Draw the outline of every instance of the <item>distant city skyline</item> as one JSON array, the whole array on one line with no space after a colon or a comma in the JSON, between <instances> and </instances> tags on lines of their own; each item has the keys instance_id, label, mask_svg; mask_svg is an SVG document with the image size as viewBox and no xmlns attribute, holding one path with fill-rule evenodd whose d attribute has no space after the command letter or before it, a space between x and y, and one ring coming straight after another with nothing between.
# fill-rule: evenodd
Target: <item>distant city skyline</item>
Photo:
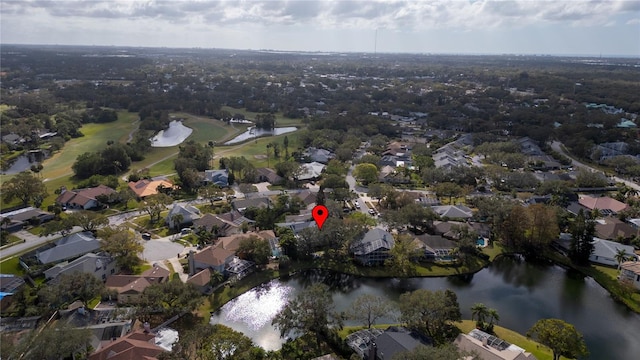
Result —
<instances>
[{"instance_id":1,"label":"distant city skyline","mask_svg":"<svg viewBox=\"0 0 640 360\"><path fill-rule=\"evenodd\" d=\"M151 0L73 1L0 0L0 43L7 44L85 45L166 47L191 48L267 49L283 51L480 54L519 54L640 57L640 1L524 0L498 1L473 0L447 1L329 1L307 0L285 1L220 1L196 0L155 1Z\"/></svg>"}]
</instances>

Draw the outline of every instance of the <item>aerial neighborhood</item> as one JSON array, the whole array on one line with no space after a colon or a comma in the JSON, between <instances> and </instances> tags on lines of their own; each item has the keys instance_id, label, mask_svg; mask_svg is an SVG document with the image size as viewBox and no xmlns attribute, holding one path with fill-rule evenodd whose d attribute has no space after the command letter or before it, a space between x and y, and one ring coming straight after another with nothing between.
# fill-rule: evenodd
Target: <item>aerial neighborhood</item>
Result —
<instances>
[{"instance_id":1,"label":"aerial neighborhood","mask_svg":"<svg viewBox=\"0 0 640 360\"><path fill-rule=\"evenodd\" d=\"M553 57L380 55L374 59L361 54L314 56L251 51L81 47L41 48L3 44L1 119L2 181L0 297L3 351L2 359L78 359L518 359L599 358L626 358L638 345L615 348L616 340L601 339L602 330L637 340L640 328L629 314L640 311L640 141L637 125L640 104L637 66L631 59L610 59L615 65ZM601 323L592 318L586 298L599 302ZM325 206L329 214L321 225L314 215L316 206ZM265 318L257 325L246 320L258 313ZM206 349L212 357L195 357ZM552 327L563 334L548 335Z\"/></svg>"}]
</instances>

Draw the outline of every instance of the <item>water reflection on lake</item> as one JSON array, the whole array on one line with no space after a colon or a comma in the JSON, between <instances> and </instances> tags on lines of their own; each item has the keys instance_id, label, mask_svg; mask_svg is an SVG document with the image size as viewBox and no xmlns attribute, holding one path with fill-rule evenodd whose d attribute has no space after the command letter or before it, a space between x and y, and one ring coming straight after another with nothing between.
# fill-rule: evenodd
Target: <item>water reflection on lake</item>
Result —
<instances>
[{"instance_id":1,"label":"water reflection on lake","mask_svg":"<svg viewBox=\"0 0 640 360\"><path fill-rule=\"evenodd\" d=\"M31 163L28 157L24 155L18 156L15 160L7 170L2 172L4 174L10 175L19 173L30 169L31 165Z\"/></svg>"},{"instance_id":2,"label":"water reflection on lake","mask_svg":"<svg viewBox=\"0 0 640 360\"><path fill-rule=\"evenodd\" d=\"M268 136L273 136L280 135L296 131L298 129L295 127L281 127L275 128L271 130L265 129L260 129L252 127L234 138L224 143L224 145L230 145L242 142L251 139L259 137Z\"/></svg>"},{"instance_id":3,"label":"water reflection on lake","mask_svg":"<svg viewBox=\"0 0 640 360\"><path fill-rule=\"evenodd\" d=\"M403 292L422 288L433 290L451 289L457 293L463 318L471 318L470 308L474 303L483 302L489 307L498 309L501 325L524 334L540 318L559 318L573 324L582 332L593 359L617 359L636 358L640 351L640 316L612 300L609 294L592 279L554 265L535 265L526 263L516 258L504 258L473 275L441 278L387 279L370 279L320 271L307 271L287 280L274 280L266 286L256 288L224 306L212 319L212 323L222 323L244 333L265 349L279 349L282 343L278 331L270 325L270 320L284 305L289 298L295 297L299 290L319 281L331 286L333 299L337 312L346 310L354 299L364 293L379 295L395 302ZM383 322L395 322L395 314L390 314Z\"/></svg>"}]
</instances>

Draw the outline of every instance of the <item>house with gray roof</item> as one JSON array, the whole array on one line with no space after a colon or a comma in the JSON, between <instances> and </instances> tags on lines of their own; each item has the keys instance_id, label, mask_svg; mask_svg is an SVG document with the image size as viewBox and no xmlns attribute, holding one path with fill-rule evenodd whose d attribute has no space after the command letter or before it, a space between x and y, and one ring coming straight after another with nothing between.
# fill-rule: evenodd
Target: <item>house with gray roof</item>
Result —
<instances>
[{"instance_id":1,"label":"house with gray roof","mask_svg":"<svg viewBox=\"0 0 640 360\"><path fill-rule=\"evenodd\" d=\"M228 179L229 175L228 169L222 169L220 170L205 170L204 175L203 181L206 185L213 184L222 187L229 187Z\"/></svg>"},{"instance_id":2,"label":"house with gray roof","mask_svg":"<svg viewBox=\"0 0 640 360\"><path fill-rule=\"evenodd\" d=\"M321 176L322 172L324 171L325 165L321 163L317 162L311 162L313 163L308 163L300 165L300 173L297 177L297 180L304 181L313 181L318 180Z\"/></svg>"},{"instance_id":3,"label":"house with gray roof","mask_svg":"<svg viewBox=\"0 0 640 360\"><path fill-rule=\"evenodd\" d=\"M611 266L617 266L618 264L616 257L618 250L623 250L628 254L628 258L635 261L639 260L638 255L635 255L633 246L626 245L619 243L594 237L593 240L594 250L589 258L590 261L596 263Z\"/></svg>"},{"instance_id":4,"label":"house with gray roof","mask_svg":"<svg viewBox=\"0 0 640 360\"><path fill-rule=\"evenodd\" d=\"M45 250L39 251L36 252L36 258L40 264L52 264L75 258L90 252L96 251L101 248L99 240L95 238L91 232L82 232L78 233L72 234L55 241L54 246Z\"/></svg>"},{"instance_id":5,"label":"house with gray roof","mask_svg":"<svg viewBox=\"0 0 640 360\"><path fill-rule=\"evenodd\" d=\"M44 271L45 277L47 280L54 279L63 274L71 274L75 272L90 273L100 280L105 281L108 276L114 274L118 271L115 259L107 254L88 253L70 262L66 261L58 264Z\"/></svg>"},{"instance_id":6,"label":"house with gray roof","mask_svg":"<svg viewBox=\"0 0 640 360\"><path fill-rule=\"evenodd\" d=\"M415 237L422 244L421 249L422 247L424 253L424 257L428 260L451 260L450 256L453 249L457 247L457 243L453 241L447 239L439 235L423 234Z\"/></svg>"},{"instance_id":7,"label":"house with gray roof","mask_svg":"<svg viewBox=\"0 0 640 360\"><path fill-rule=\"evenodd\" d=\"M365 359L370 360L381 360L392 359L396 355L403 352L410 351L421 345L426 346L432 343L429 338L415 331L413 331L403 327L398 327L392 326L376 337L374 341L370 345L368 353L365 354Z\"/></svg>"},{"instance_id":8,"label":"house with gray roof","mask_svg":"<svg viewBox=\"0 0 640 360\"><path fill-rule=\"evenodd\" d=\"M174 228L179 226L188 225L192 224L197 219L201 218L201 214L199 210L195 207L191 205L182 205L176 203L166 216L165 220L165 224L171 228ZM182 219L179 224L175 223L176 215L181 215Z\"/></svg>"},{"instance_id":9,"label":"house with gray roof","mask_svg":"<svg viewBox=\"0 0 640 360\"><path fill-rule=\"evenodd\" d=\"M452 219L467 219L472 217L473 213L471 209L465 206L461 205L444 205L440 206L432 206L433 211L442 217L446 217Z\"/></svg>"},{"instance_id":10,"label":"house with gray roof","mask_svg":"<svg viewBox=\"0 0 640 360\"><path fill-rule=\"evenodd\" d=\"M38 225L51 220L54 218L54 214L32 207L24 207L26 208L19 209L1 214L0 215L0 220L8 219L8 223L0 225L2 229L11 232L18 231L30 223L30 221L35 221Z\"/></svg>"},{"instance_id":11,"label":"house with gray roof","mask_svg":"<svg viewBox=\"0 0 640 360\"><path fill-rule=\"evenodd\" d=\"M306 149L302 156L309 158L312 162L316 162L326 164L336 156L330 151L325 149L311 147Z\"/></svg>"},{"instance_id":12,"label":"house with gray roof","mask_svg":"<svg viewBox=\"0 0 640 360\"><path fill-rule=\"evenodd\" d=\"M237 199L233 200L231 204L234 209L240 212L244 212L248 208L253 208L251 207L262 209L260 208L265 208L271 206L271 200L267 197L257 197L255 198L251 198Z\"/></svg>"},{"instance_id":13,"label":"house with gray roof","mask_svg":"<svg viewBox=\"0 0 640 360\"><path fill-rule=\"evenodd\" d=\"M356 261L364 265L378 265L384 263L384 261L390 257L389 252L395 244L395 241L392 234L380 228L373 228L366 233L363 238L356 241L351 245L351 251Z\"/></svg>"}]
</instances>

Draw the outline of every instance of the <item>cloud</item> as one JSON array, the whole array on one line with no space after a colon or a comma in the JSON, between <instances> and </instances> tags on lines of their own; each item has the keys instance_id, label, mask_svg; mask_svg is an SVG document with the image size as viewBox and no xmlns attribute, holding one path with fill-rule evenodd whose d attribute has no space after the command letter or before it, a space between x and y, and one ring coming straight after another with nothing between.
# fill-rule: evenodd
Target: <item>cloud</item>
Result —
<instances>
[{"instance_id":1,"label":"cloud","mask_svg":"<svg viewBox=\"0 0 640 360\"><path fill-rule=\"evenodd\" d=\"M242 1L218 0L115 0L109 1L95 0L65 0L49 1L27 0L23 1L3 0L2 13L6 15L17 15L26 16L43 13L53 17L68 18L121 19L151 19L192 24L228 25L245 24L269 26L274 25L295 25L319 28L372 29L380 28L414 30L440 28L468 30L490 27L509 27L545 23L563 23L578 26L589 26L609 24L616 21L615 17L621 13L640 13L640 1L573 0L547 1L512 0L508 1L486 0L454 1L436 0L432 1L366 0L333 0L329 1L317 0L271 1L246 0Z\"/></svg>"}]
</instances>

